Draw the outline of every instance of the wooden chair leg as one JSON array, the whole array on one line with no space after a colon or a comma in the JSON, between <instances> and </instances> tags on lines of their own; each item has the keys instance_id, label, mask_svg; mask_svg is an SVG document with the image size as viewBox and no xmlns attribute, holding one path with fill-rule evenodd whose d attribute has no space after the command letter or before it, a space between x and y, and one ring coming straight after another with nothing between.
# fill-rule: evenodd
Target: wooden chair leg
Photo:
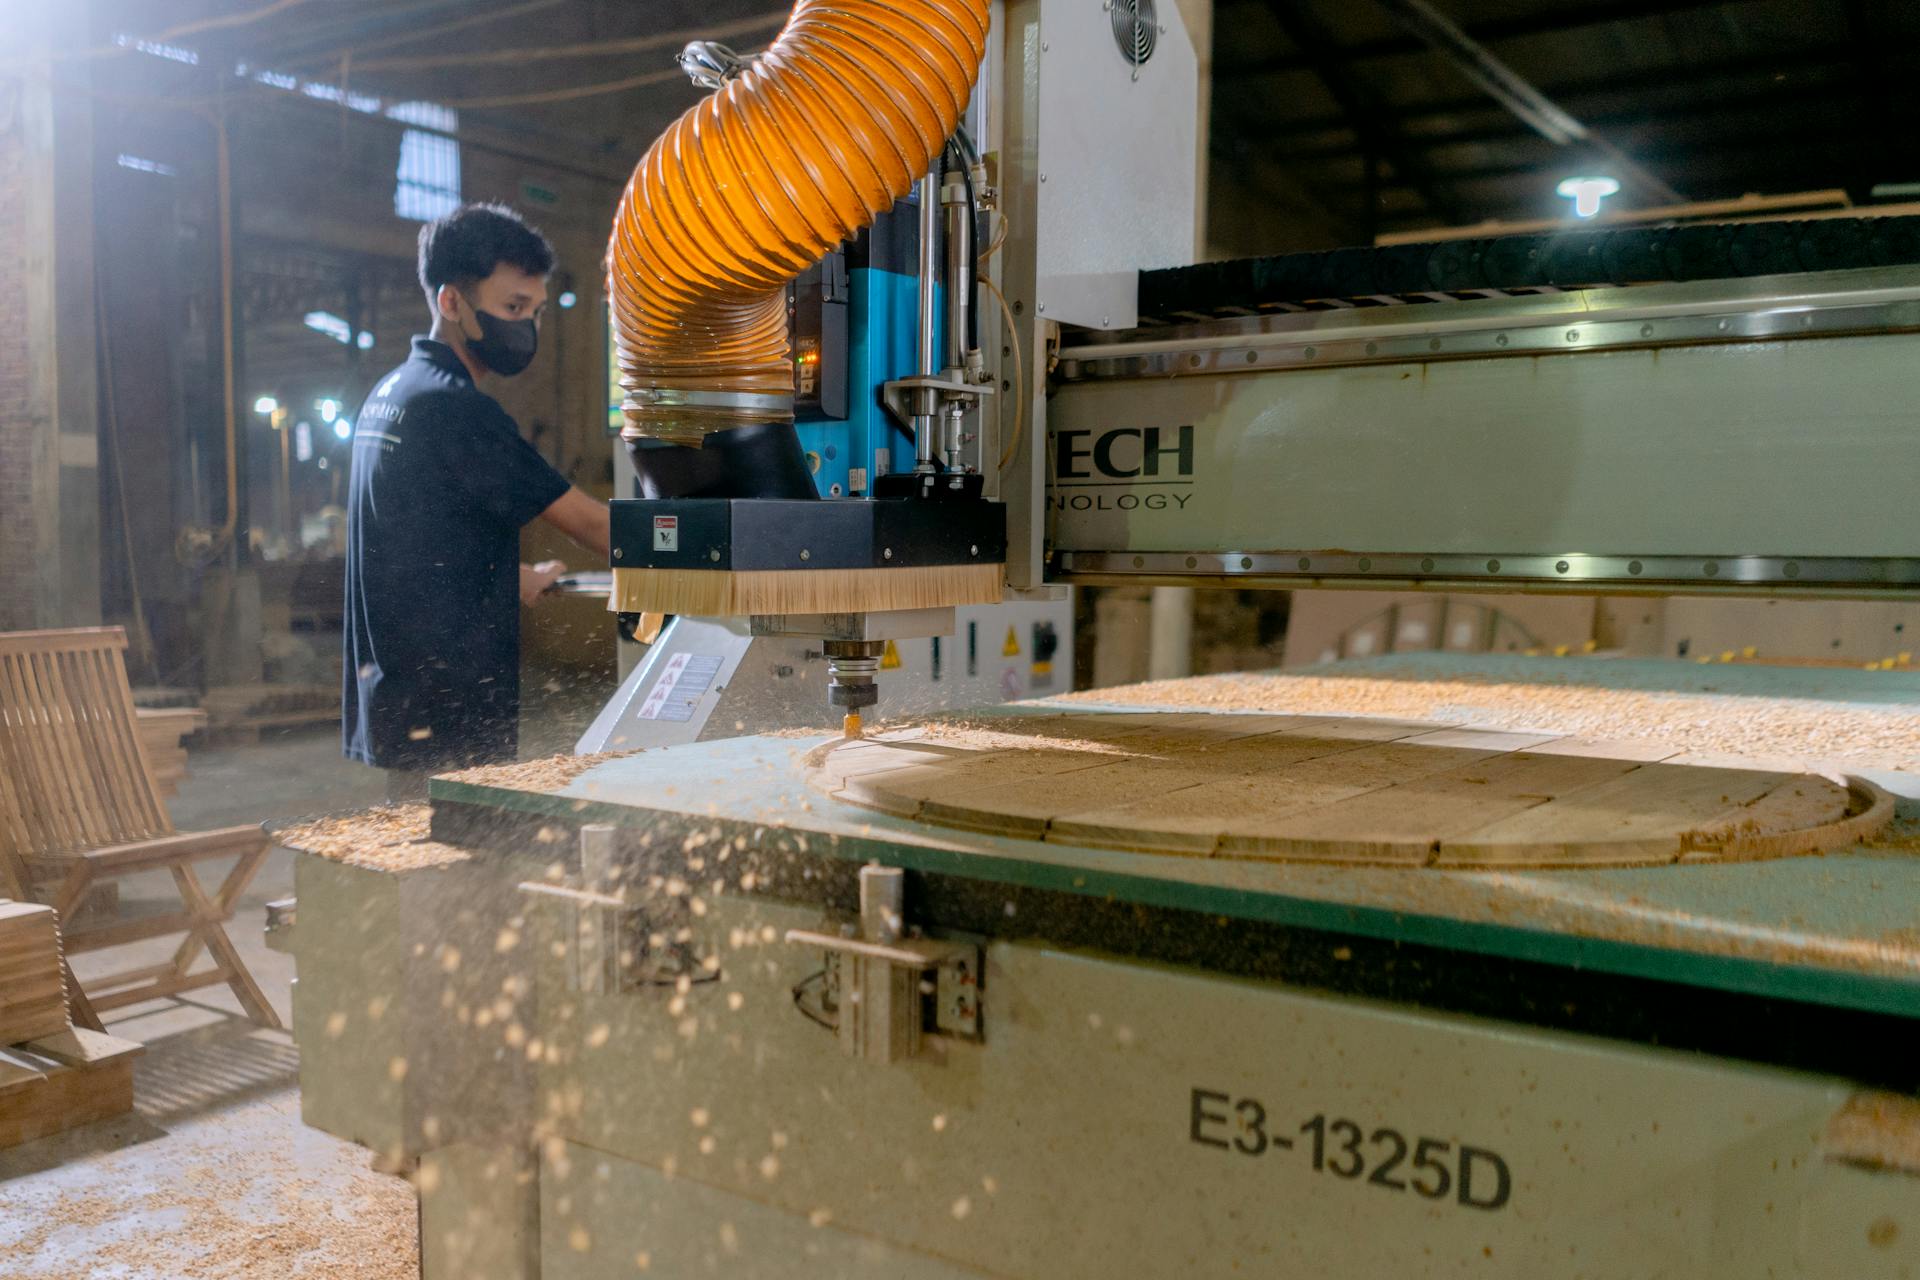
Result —
<instances>
[{"instance_id":1,"label":"wooden chair leg","mask_svg":"<svg viewBox=\"0 0 1920 1280\"><path fill-rule=\"evenodd\" d=\"M16 854L0 854L0 896L23 902L31 901L28 886L30 882L25 864Z\"/></svg>"},{"instance_id":2,"label":"wooden chair leg","mask_svg":"<svg viewBox=\"0 0 1920 1280\"><path fill-rule=\"evenodd\" d=\"M219 960L228 975L228 984L251 1019L258 1025L275 1030L283 1030L284 1025L222 927L214 926L205 934L207 947Z\"/></svg>"},{"instance_id":3,"label":"wooden chair leg","mask_svg":"<svg viewBox=\"0 0 1920 1280\"><path fill-rule=\"evenodd\" d=\"M64 927L93 885L92 868L80 860L61 882L54 895L53 904L59 926ZM63 949L62 968L68 994L69 1016L74 1024L93 1031L104 1031L103 1025L87 994L75 975Z\"/></svg>"},{"instance_id":4,"label":"wooden chair leg","mask_svg":"<svg viewBox=\"0 0 1920 1280\"><path fill-rule=\"evenodd\" d=\"M63 973L67 988L70 1020L74 1025L97 1032L104 1032L104 1026L89 997L75 976L70 965L63 956L62 963Z\"/></svg>"},{"instance_id":5,"label":"wooden chair leg","mask_svg":"<svg viewBox=\"0 0 1920 1280\"><path fill-rule=\"evenodd\" d=\"M263 848L255 852L242 855L228 875L213 900L220 920L230 920L241 896L258 871L270 849ZM186 973L198 956L205 942L197 933L192 933L183 941L175 956L175 969L182 974ZM189 864L173 868L177 885L184 874L192 879L196 888L200 885Z\"/></svg>"},{"instance_id":6,"label":"wooden chair leg","mask_svg":"<svg viewBox=\"0 0 1920 1280\"><path fill-rule=\"evenodd\" d=\"M230 916L211 900L189 867L177 866L172 869L183 900L196 919L196 923L176 957L176 968L184 976L184 968L179 966L180 956L186 956L189 965L202 944L213 953L236 997L249 1017L259 1025L272 1029L283 1029L283 1025L222 926ZM220 892L222 900L229 900L228 890L235 877L245 873L241 889L257 867L258 856L248 856L237 866ZM231 893L231 900L238 900L239 890Z\"/></svg>"},{"instance_id":7,"label":"wooden chair leg","mask_svg":"<svg viewBox=\"0 0 1920 1280\"><path fill-rule=\"evenodd\" d=\"M63 928L68 925L93 883L93 868L83 859L76 861L74 866L60 883L53 896L52 905Z\"/></svg>"},{"instance_id":8,"label":"wooden chair leg","mask_svg":"<svg viewBox=\"0 0 1920 1280\"><path fill-rule=\"evenodd\" d=\"M179 977L186 975L204 947L204 931L197 928L188 932L176 951L172 968ZM197 903L206 902L204 890L188 866L175 866L170 869L183 901L197 913L202 910ZM205 909L207 914L214 914L216 909L209 903Z\"/></svg>"}]
</instances>

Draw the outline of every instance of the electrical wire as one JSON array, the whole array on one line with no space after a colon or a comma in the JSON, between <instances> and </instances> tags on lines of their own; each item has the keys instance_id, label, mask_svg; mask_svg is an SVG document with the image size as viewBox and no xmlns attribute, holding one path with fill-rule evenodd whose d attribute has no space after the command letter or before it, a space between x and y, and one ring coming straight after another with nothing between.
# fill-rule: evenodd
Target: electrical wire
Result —
<instances>
[{"instance_id":1,"label":"electrical wire","mask_svg":"<svg viewBox=\"0 0 1920 1280\"><path fill-rule=\"evenodd\" d=\"M980 254L979 263L983 265L1002 248L1008 238L1010 230L1010 221L999 210L989 210L998 220L998 232L985 250Z\"/></svg>"},{"instance_id":2,"label":"electrical wire","mask_svg":"<svg viewBox=\"0 0 1920 1280\"><path fill-rule=\"evenodd\" d=\"M182 23L147 35L131 36L111 44L54 54L46 61L63 62L123 55L143 45L166 44L186 36L252 24L303 4L307 0L271 0L271 2L250 10ZM8 59L0 67L18 66L41 59Z\"/></svg>"},{"instance_id":3,"label":"electrical wire","mask_svg":"<svg viewBox=\"0 0 1920 1280\"><path fill-rule=\"evenodd\" d=\"M963 123L957 125L953 133L953 140L962 150L963 159L969 164L979 164L979 154L969 130Z\"/></svg>"},{"instance_id":4,"label":"electrical wire","mask_svg":"<svg viewBox=\"0 0 1920 1280\"><path fill-rule=\"evenodd\" d=\"M978 321L978 290L977 281L981 259L977 245L977 241L973 241L975 250L968 281L968 331L965 337L967 350L980 349ZM962 176L966 196L967 216L970 222L976 222L979 210L969 160L957 141L949 145L948 152ZM957 129L955 136L956 140L964 135L964 129ZM969 225L969 233L975 228Z\"/></svg>"},{"instance_id":5,"label":"electrical wire","mask_svg":"<svg viewBox=\"0 0 1920 1280\"><path fill-rule=\"evenodd\" d=\"M145 38L157 43L167 42L188 35L249 25L302 4L307 0L271 0L271 2L248 11L185 22Z\"/></svg>"},{"instance_id":6,"label":"electrical wire","mask_svg":"<svg viewBox=\"0 0 1920 1280\"><path fill-rule=\"evenodd\" d=\"M676 66L666 70L646 73L617 80L597 83L565 89L461 99L447 98L436 99L436 104L458 110L484 109L564 101L618 92L654 84L686 79L685 72Z\"/></svg>"},{"instance_id":7,"label":"electrical wire","mask_svg":"<svg viewBox=\"0 0 1920 1280\"><path fill-rule=\"evenodd\" d=\"M561 45L491 50L471 53L453 53L368 59L358 57L362 50L353 50L360 71L411 70L499 63L517 66L528 62L644 52L659 48L681 46L693 39L724 39L778 26L788 18L791 9L783 8L712 26L633 37ZM543 7L552 0L536 0L536 7Z\"/></svg>"},{"instance_id":8,"label":"electrical wire","mask_svg":"<svg viewBox=\"0 0 1920 1280\"><path fill-rule=\"evenodd\" d=\"M302 68L359 56L366 53L449 34L476 26L488 24L559 6L570 0L526 0L526 2L508 7L469 15L444 23L401 32L352 46L335 49L325 53L294 58L285 62L285 69Z\"/></svg>"},{"instance_id":9,"label":"electrical wire","mask_svg":"<svg viewBox=\"0 0 1920 1280\"><path fill-rule=\"evenodd\" d=\"M1025 411L1023 365L1020 339L1011 310L1003 292L993 281L984 275L978 275L979 282L987 287L997 300L1003 316L1006 335L1006 346L1013 354L1015 410L1014 429L999 462L999 468L1004 471L1018 447L1023 435Z\"/></svg>"}]
</instances>

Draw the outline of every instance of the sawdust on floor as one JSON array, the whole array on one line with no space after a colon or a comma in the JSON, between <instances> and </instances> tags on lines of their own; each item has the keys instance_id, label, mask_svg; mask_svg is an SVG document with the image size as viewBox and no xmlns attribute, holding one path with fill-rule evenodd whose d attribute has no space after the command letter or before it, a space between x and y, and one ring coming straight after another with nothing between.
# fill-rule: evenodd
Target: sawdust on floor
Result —
<instances>
[{"instance_id":1,"label":"sawdust on floor","mask_svg":"<svg viewBox=\"0 0 1920 1280\"><path fill-rule=\"evenodd\" d=\"M159 1177L144 1163L142 1142L97 1158L83 1183L0 1185L6 1229L0 1229L0 1280L78 1280L106 1276L145 1280L415 1280L419 1273L416 1197L407 1182L368 1171L364 1152L317 1136L287 1143L259 1141L266 1126L298 1125L298 1097L290 1092L281 1098L249 1104L197 1125L189 1138L168 1138L167 1170Z\"/></svg>"}]
</instances>

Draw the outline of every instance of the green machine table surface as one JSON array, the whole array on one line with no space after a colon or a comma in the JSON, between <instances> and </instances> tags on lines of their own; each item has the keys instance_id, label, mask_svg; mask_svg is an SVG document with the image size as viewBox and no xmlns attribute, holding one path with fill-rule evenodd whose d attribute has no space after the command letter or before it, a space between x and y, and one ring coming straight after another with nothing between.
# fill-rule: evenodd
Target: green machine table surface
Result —
<instances>
[{"instance_id":1,"label":"green machine table surface","mask_svg":"<svg viewBox=\"0 0 1920 1280\"><path fill-rule=\"evenodd\" d=\"M857 864L872 861L993 884L1281 926L1307 928L1904 1017L1920 1017L1920 857L1911 852L1920 806L1905 797L1892 840L1817 857L1624 869L1456 871L1177 857L1113 851L938 828L842 803L813 790L804 779L800 759L829 736L744 738L678 747L602 762L555 794L437 779L430 786L436 806L475 806L582 823L639 824L659 832L715 830L754 838L772 828L806 840L809 853ZM1904 674L1595 660L1458 660L1424 655L1319 669L1322 674L1436 677L1448 669L1485 678L1605 680L1610 687L1800 698L1920 714L1920 681ZM1869 769L1862 771L1904 797L1920 796L1920 777ZM991 715L1044 715L1062 704L1004 707ZM1139 710L1139 706L1074 701L1073 709Z\"/></svg>"}]
</instances>

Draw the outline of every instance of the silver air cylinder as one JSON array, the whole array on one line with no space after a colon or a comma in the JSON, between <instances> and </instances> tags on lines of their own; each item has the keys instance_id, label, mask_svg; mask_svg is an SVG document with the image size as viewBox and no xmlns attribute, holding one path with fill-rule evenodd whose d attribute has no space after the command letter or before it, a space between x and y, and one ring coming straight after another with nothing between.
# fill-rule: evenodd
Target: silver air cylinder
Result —
<instances>
[{"instance_id":1,"label":"silver air cylinder","mask_svg":"<svg viewBox=\"0 0 1920 1280\"><path fill-rule=\"evenodd\" d=\"M974 270L973 215L964 179L957 173L949 173L941 192L945 223L946 275L946 365L949 377L964 377L971 354L969 339L972 274ZM956 401L947 405L942 417L942 459L948 471L962 470L962 447L965 406Z\"/></svg>"},{"instance_id":2,"label":"silver air cylinder","mask_svg":"<svg viewBox=\"0 0 1920 1280\"><path fill-rule=\"evenodd\" d=\"M935 169L919 180L918 188L919 239L918 256L918 335L916 375L931 378L938 370L936 345L939 215L938 160ZM914 471L931 472L937 470L934 460L934 392L916 388L912 420L916 458Z\"/></svg>"}]
</instances>

